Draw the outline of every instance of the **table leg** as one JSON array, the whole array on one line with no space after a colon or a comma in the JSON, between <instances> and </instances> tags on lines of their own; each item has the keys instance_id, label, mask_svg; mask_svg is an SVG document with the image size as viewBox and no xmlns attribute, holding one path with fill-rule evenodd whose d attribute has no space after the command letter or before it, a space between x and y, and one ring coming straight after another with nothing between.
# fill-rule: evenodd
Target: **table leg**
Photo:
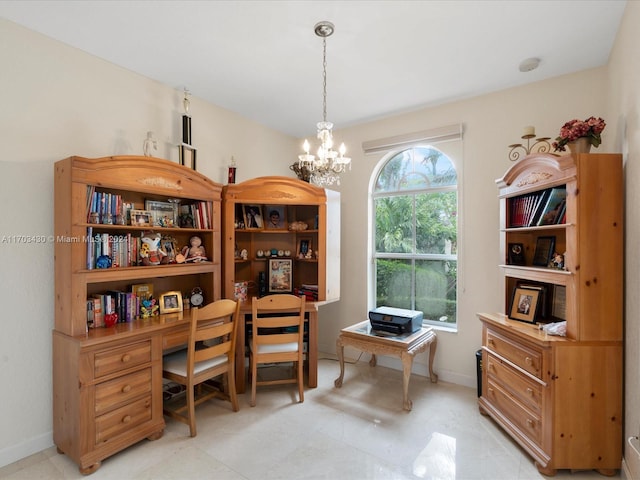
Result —
<instances>
[{"instance_id":1,"label":"table leg","mask_svg":"<svg viewBox=\"0 0 640 480\"><path fill-rule=\"evenodd\" d=\"M340 373L339 377L335 380L334 384L336 388L340 388L342 386L344 374L344 348L341 337L339 336L336 341L336 347L340 368Z\"/></svg>"},{"instance_id":2,"label":"table leg","mask_svg":"<svg viewBox=\"0 0 640 480\"><path fill-rule=\"evenodd\" d=\"M377 364L377 359L375 354L372 354L370 359L369 364L371 367L375 367Z\"/></svg>"},{"instance_id":3,"label":"table leg","mask_svg":"<svg viewBox=\"0 0 640 480\"><path fill-rule=\"evenodd\" d=\"M433 366L437 345L437 338L435 334L433 339L429 346L429 367L430 381L433 383L437 383L438 379L438 375L433 371Z\"/></svg>"},{"instance_id":4,"label":"table leg","mask_svg":"<svg viewBox=\"0 0 640 480\"><path fill-rule=\"evenodd\" d=\"M309 317L308 322L309 326L308 335L308 354L307 358L308 364L308 387L313 388L317 387L318 381L318 332L317 309L316 309L309 312Z\"/></svg>"},{"instance_id":5,"label":"table leg","mask_svg":"<svg viewBox=\"0 0 640 480\"><path fill-rule=\"evenodd\" d=\"M401 358L403 367L403 406L404 410L411 411L412 409L412 402L409 398L408 392L409 386L409 382L411 375L412 365L413 359L413 355L403 351L401 354Z\"/></svg>"}]
</instances>

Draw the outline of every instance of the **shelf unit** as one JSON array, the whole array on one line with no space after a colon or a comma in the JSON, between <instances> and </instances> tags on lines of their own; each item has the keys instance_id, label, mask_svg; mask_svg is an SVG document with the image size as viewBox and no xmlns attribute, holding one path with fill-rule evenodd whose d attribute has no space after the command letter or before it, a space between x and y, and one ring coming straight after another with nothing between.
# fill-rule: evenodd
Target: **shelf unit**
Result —
<instances>
[{"instance_id":1,"label":"shelf unit","mask_svg":"<svg viewBox=\"0 0 640 480\"><path fill-rule=\"evenodd\" d=\"M500 265L500 290L503 296L504 312L477 314L482 323L482 385L479 406L481 413L489 415L532 456L539 471L546 475L554 475L558 469L594 469L611 476L621 465L622 454L623 278L623 182L621 154L586 154L559 156L535 153L516 163L497 181L500 203L500 253L504 263ZM512 204L517 197L550 188L566 186L566 218L563 224L511 228ZM536 319L545 322L566 320L566 336L549 335L536 324L511 319L514 288L522 282L545 286L548 301L557 303L550 313L563 312L560 318L540 313ZM555 236L556 251L564 256L564 269L534 266L532 261L538 237ZM523 245L525 265L509 265L508 247L515 242Z\"/></svg>"},{"instance_id":2,"label":"shelf unit","mask_svg":"<svg viewBox=\"0 0 640 480\"><path fill-rule=\"evenodd\" d=\"M53 335L53 387L54 441L58 450L73 459L84 474L95 472L103 459L145 438L154 439L162 437L165 425L162 412L162 351L185 342L189 311L120 323L110 328L87 328L87 300L90 296L112 290L130 291L132 283L153 283L155 297L166 291L177 291L186 295L196 286L202 288L207 303L221 298L221 186L195 171L164 159L138 156L116 156L92 159L72 156L55 163L55 325ZM159 232L173 237L178 247L187 246L192 235L201 236L209 262L109 268L88 268L87 253L89 227L94 235L100 233L118 236L138 236L143 232ZM145 200L178 201L182 204L205 202L210 208L211 227L206 229L149 227L88 223L88 197L92 190L119 195L137 210L145 210Z\"/></svg>"},{"instance_id":3,"label":"shelf unit","mask_svg":"<svg viewBox=\"0 0 640 480\"><path fill-rule=\"evenodd\" d=\"M289 256L273 257L292 259L293 268L292 287L300 287L304 284L318 286L318 302L330 302L339 300L340 292L340 196L338 192L318 187L297 179L276 176L258 178L225 186L223 190L224 212L223 217L225 237L223 244L224 266L224 277L223 296L234 299L235 283L248 282L248 299L259 294L258 287L260 273L268 274L268 257L258 257L258 251L290 252ZM309 227L305 230L293 230L286 226L281 229L260 229L236 228L244 219L244 210L251 206L261 206L263 220L267 221L270 206L282 207L286 217L286 225L290 226L295 222L302 222ZM314 254L309 258L298 258L300 242L307 240ZM237 254L243 250L248 252L245 260Z\"/></svg>"}]
</instances>

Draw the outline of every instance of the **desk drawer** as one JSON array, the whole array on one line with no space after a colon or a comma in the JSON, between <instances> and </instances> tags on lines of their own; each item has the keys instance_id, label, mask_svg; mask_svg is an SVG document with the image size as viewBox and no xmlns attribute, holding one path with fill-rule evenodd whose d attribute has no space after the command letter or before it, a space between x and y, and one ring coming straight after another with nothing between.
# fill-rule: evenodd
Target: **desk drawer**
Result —
<instances>
[{"instance_id":1,"label":"desk drawer","mask_svg":"<svg viewBox=\"0 0 640 480\"><path fill-rule=\"evenodd\" d=\"M95 378L118 372L122 370L146 363L151 361L151 340L140 342L113 349L106 350L96 353L94 359L94 374Z\"/></svg>"},{"instance_id":2,"label":"desk drawer","mask_svg":"<svg viewBox=\"0 0 640 480\"><path fill-rule=\"evenodd\" d=\"M542 352L528 347L516 341L501 335L493 330L487 328L486 335L486 346L493 352L505 358L524 370L537 377L542 378L543 365L542 364Z\"/></svg>"},{"instance_id":3,"label":"desk drawer","mask_svg":"<svg viewBox=\"0 0 640 480\"><path fill-rule=\"evenodd\" d=\"M147 396L132 403L100 416L96 418L96 445L106 442L119 435L129 431L135 427L152 419L152 401L151 396Z\"/></svg>"},{"instance_id":4,"label":"desk drawer","mask_svg":"<svg viewBox=\"0 0 640 480\"><path fill-rule=\"evenodd\" d=\"M150 395L151 391L151 367L147 369L105 382L96 386L95 395L95 414L100 415L113 408L121 405L131 400L144 394Z\"/></svg>"},{"instance_id":5,"label":"desk drawer","mask_svg":"<svg viewBox=\"0 0 640 480\"><path fill-rule=\"evenodd\" d=\"M543 386L510 366L504 362L490 354L487 354L487 374L491 380L498 384L535 413L540 415L542 411L542 402Z\"/></svg>"},{"instance_id":6,"label":"desk drawer","mask_svg":"<svg viewBox=\"0 0 640 480\"><path fill-rule=\"evenodd\" d=\"M543 435L541 418L526 409L497 384L488 378L488 387L487 398L517 429L521 431L523 435L541 447Z\"/></svg>"}]
</instances>

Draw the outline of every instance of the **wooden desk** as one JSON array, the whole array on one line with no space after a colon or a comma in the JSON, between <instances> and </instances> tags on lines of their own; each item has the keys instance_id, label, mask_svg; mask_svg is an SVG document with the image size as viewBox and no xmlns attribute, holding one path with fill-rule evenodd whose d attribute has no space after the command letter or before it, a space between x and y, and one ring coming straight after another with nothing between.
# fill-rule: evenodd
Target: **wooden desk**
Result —
<instances>
[{"instance_id":1,"label":"wooden desk","mask_svg":"<svg viewBox=\"0 0 640 480\"><path fill-rule=\"evenodd\" d=\"M376 364L376 354L397 356L401 358L403 366L403 408L409 412L412 408L412 403L408 395L408 390L414 356L429 348L429 370L431 383L436 383L438 377L433 371L433 362L437 345L437 338L434 329L430 327L426 328L412 334L400 335L388 335L371 330L370 322L368 320L345 328L341 330L336 342L340 368L340 376L333 382L338 389L342 386L344 375L344 346L350 346L372 354L370 364L373 368Z\"/></svg>"}]
</instances>

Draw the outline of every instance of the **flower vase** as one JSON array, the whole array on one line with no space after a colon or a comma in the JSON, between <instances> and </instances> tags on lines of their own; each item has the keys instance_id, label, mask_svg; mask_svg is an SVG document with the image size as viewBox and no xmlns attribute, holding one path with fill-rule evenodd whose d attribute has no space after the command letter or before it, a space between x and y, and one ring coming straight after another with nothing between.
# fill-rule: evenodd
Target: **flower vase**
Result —
<instances>
[{"instance_id":1,"label":"flower vase","mask_svg":"<svg viewBox=\"0 0 640 480\"><path fill-rule=\"evenodd\" d=\"M574 141L566 143L572 154L576 154L575 155L583 153L589 153L591 148L591 143L587 137L580 137Z\"/></svg>"}]
</instances>

